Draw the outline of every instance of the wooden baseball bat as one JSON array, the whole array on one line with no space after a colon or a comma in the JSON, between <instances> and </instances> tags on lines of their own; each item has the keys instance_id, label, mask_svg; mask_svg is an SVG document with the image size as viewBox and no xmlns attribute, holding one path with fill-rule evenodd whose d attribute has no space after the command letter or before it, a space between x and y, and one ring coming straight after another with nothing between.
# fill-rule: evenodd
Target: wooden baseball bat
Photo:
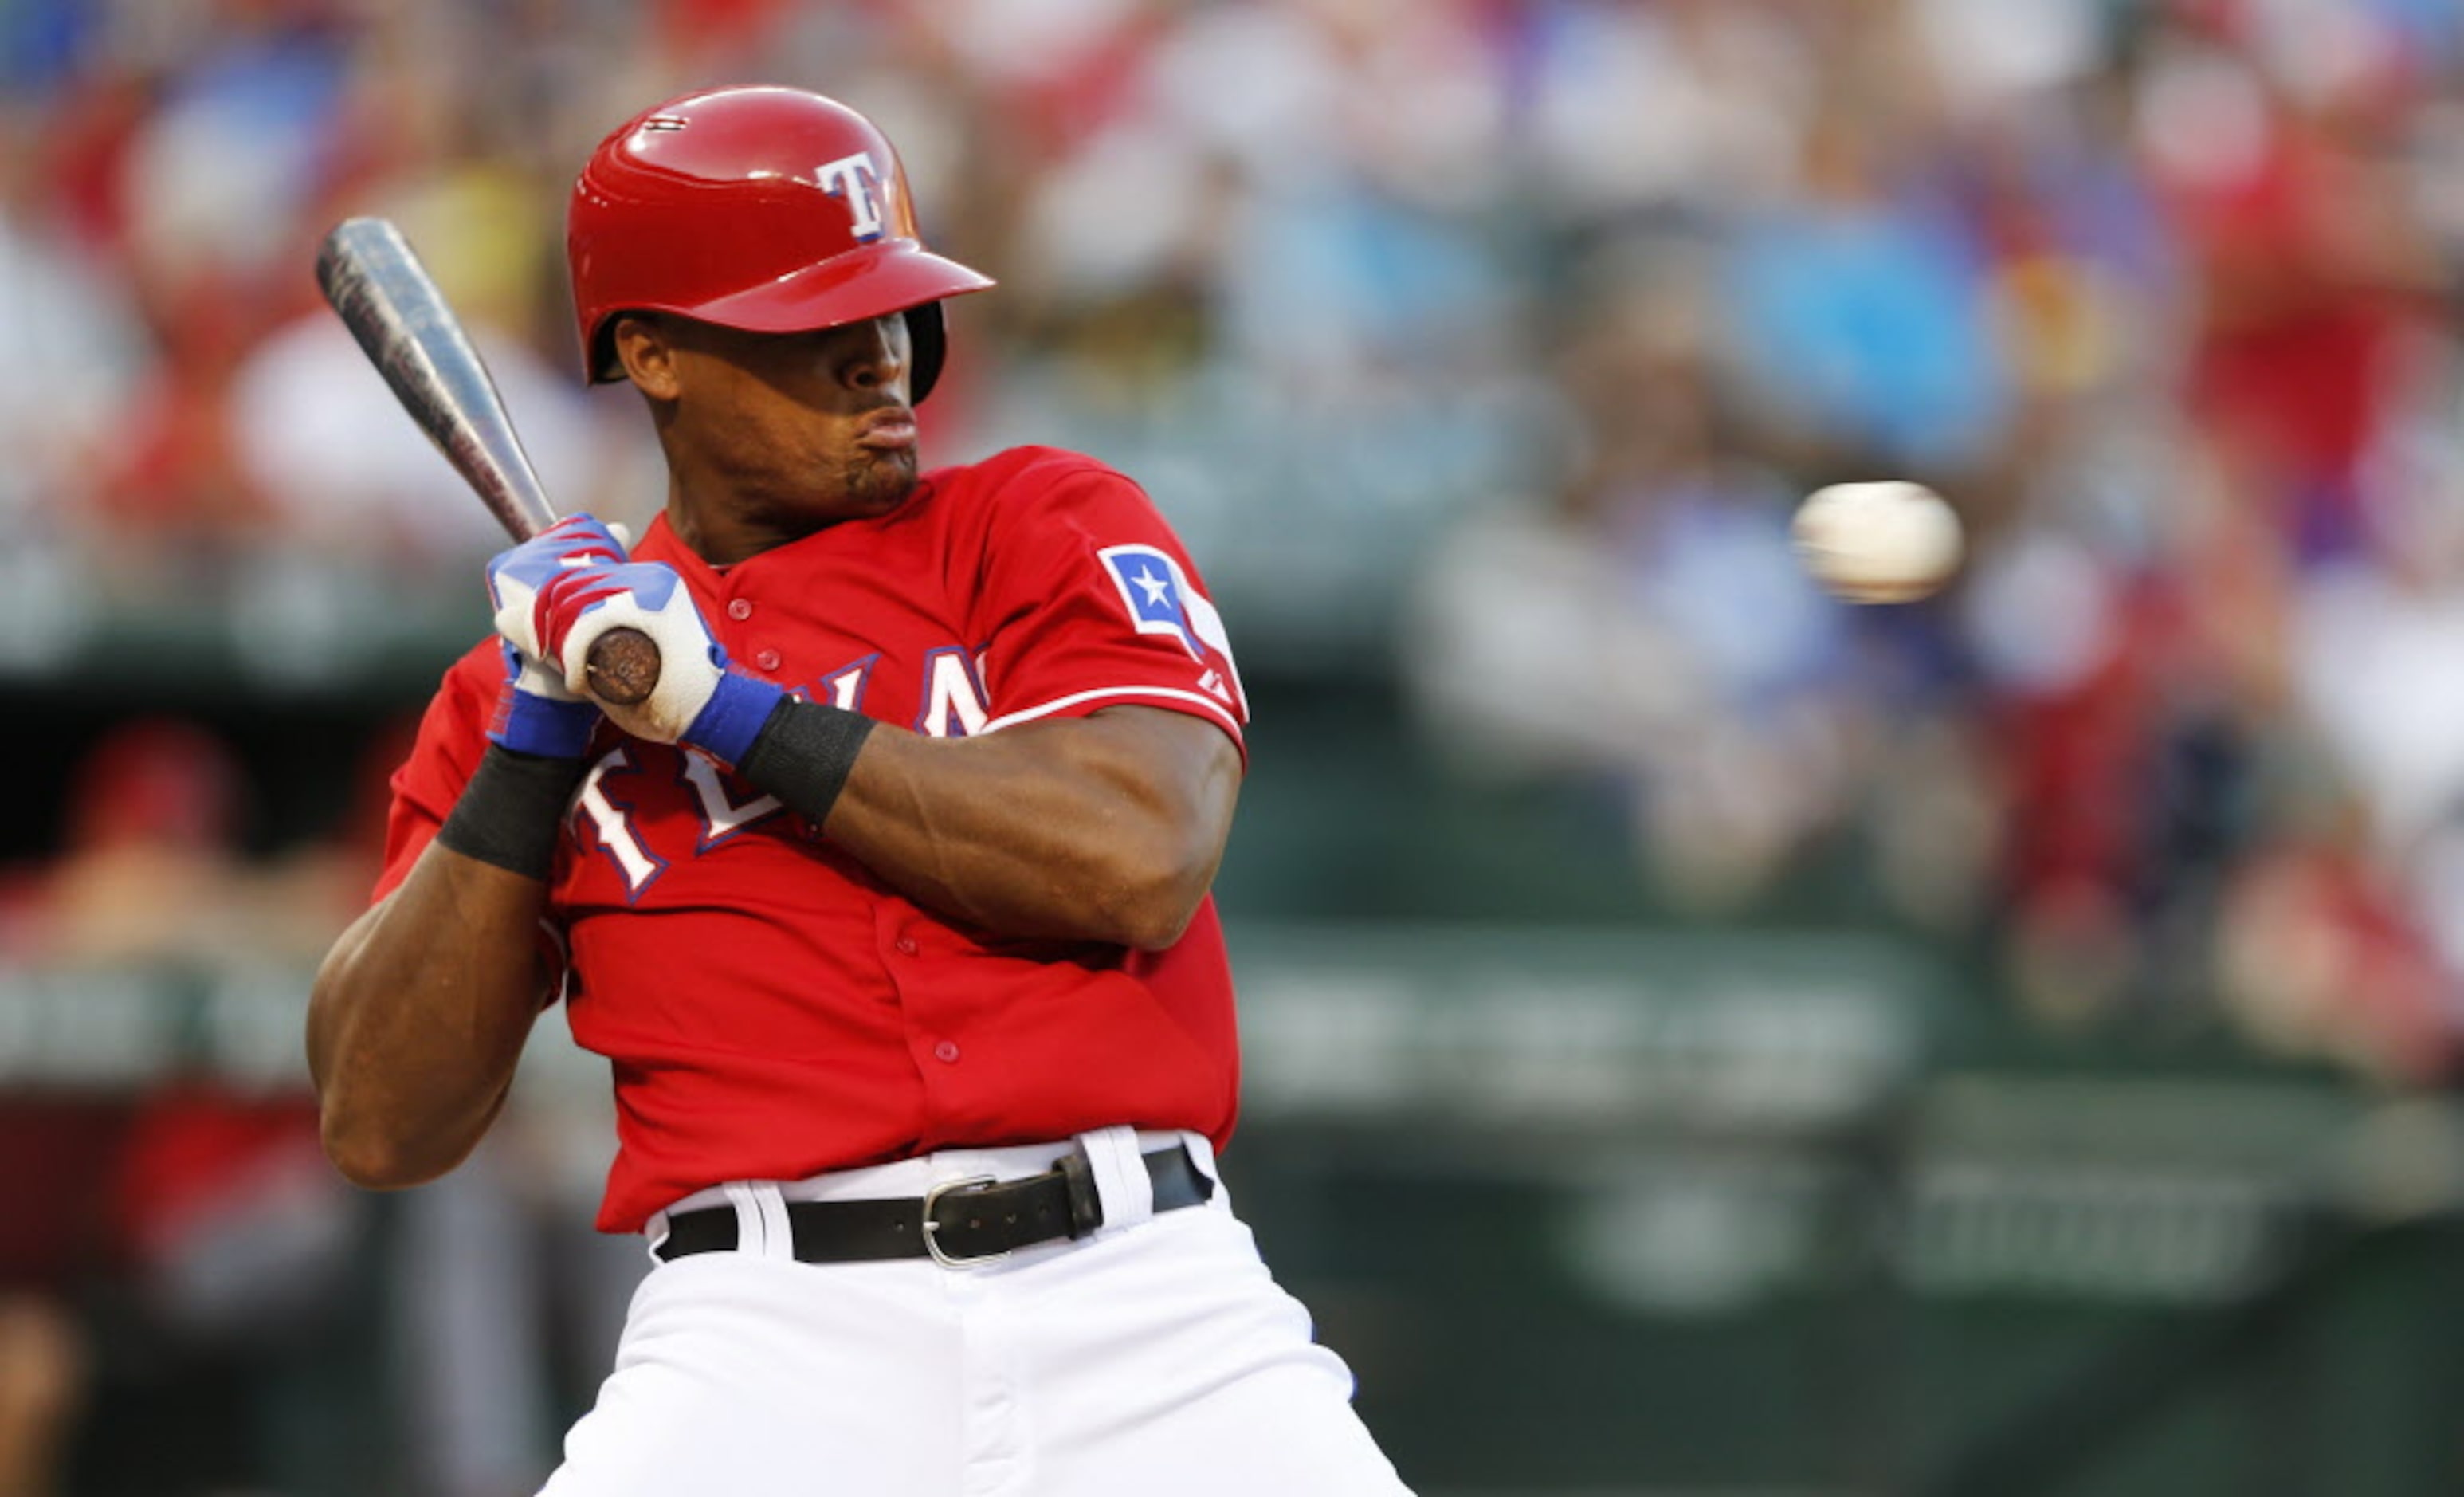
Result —
<instances>
[{"instance_id":1,"label":"wooden baseball bat","mask_svg":"<svg viewBox=\"0 0 2464 1497\"><path fill-rule=\"evenodd\" d=\"M412 418L516 540L527 539L558 520L483 362L443 296L396 226L381 217L353 217L334 226L320 244L315 271L324 296ZM617 628L594 641L586 662L591 693L605 703L627 707L645 700L657 684L661 665L655 645L638 629Z\"/></svg>"}]
</instances>

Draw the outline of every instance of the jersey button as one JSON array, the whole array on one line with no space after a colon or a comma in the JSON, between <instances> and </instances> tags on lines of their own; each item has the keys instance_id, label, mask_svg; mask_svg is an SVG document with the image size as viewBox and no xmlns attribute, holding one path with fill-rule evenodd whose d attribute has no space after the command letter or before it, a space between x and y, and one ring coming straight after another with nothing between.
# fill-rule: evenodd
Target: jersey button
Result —
<instances>
[{"instance_id":1,"label":"jersey button","mask_svg":"<svg viewBox=\"0 0 2464 1497\"><path fill-rule=\"evenodd\" d=\"M775 670L780 666L781 656L777 650L770 649L763 649L756 653L754 658L759 668L766 671Z\"/></svg>"},{"instance_id":2,"label":"jersey button","mask_svg":"<svg viewBox=\"0 0 2464 1497\"><path fill-rule=\"evenodd\" d=\"M754 610L751 601L740 598L729 602L727 611L731 618L739 621L749 618Z\"/></svg>"},{"instance_id":3,"label":"jersey button","mask_svg":"<svg viewBox=\"0 0 2464 1497\"><path fill-rule=\"evenodd\" d=\"M937 1043L934 1048L934 1054L936 1059L944 1063L956 1063L960 1057L960 1047L954 1042L945 1039Z\"/></svg>"},{"instance_id":4,"label":"jersey button","mask_svg":"<svg viewBox=\"0 0 2464 1497\"><path fill-rule=\"evenodd\" d=\"M913 938L906 936L900 936L894 943L897 951L904 955L913 956L917 953L918 947Z\"/></svg>"}]
</instances>

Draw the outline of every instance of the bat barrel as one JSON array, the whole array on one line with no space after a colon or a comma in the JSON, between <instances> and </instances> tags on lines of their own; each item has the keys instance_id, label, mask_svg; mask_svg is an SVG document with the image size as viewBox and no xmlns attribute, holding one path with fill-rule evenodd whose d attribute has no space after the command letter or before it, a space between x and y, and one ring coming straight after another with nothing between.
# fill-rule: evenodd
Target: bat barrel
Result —
<instances>
[{"instance_id":1,"label":"bat barrel","mask_svg":"<svg viewBox=\"0 0 2464 1497\"><path fill-rule=\"evenodd\" d=\"M555 523L556 516L483 361L442 294L396 226L379 217L354 217L334 226L319 246L315 272L323 295L408 413L512 536L525 539ZM594 643L588 663L594 695L612 705L628 706L646 699L659 679L660 662L654 643L637 630L620 629Z\"/></svg>"},{"instance_id":2,"label":"bat barrel","mask_svg":"<svg viewBox=\"0 0 2464 1497\"><path fill-rule=\"evenodd\" d=\"M382 218L347 218L328 232L319 251L316 275L323 294L408 413L511 533L524 539L555 522L556 516L481 357L398 227Z\"/></svg>"}]
</instances>

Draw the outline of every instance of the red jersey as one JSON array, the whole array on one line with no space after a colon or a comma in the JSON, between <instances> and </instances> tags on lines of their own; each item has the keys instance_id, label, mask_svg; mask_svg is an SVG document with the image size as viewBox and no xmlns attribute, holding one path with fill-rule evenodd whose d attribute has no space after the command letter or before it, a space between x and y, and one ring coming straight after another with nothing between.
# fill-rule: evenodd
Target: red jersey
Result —
<instances>
[{"instance_id":1,"label":"red jersey","mask_svg":"<svg viewBox=\"0 0 2464 1497\"><path fill-rule=\"evenodd\" d=\"M945 1148L1044 1140L1112 1124L1199 1130L1222 1143L1235 1119L1239 1061L1229 970L1212 897L1169 950L1006 938L916 906L829 844L804 820L703 754L628 737L604 722L566 819L550 891L550 916L565 950L567 1016L576 1042L612 1062L619 1145L598 1222L605 1231L637 1231L655 1209L725 1179L785 1179ZM632 554L674 566L736 666L811 698L932 736L959 736L1132 703L1203 716L1240 742L1246 707L1221 624L1177 539L1135 484L1091 458L1030 447L930 473L891 515L841 522L723 569L708 565L657 519ZM451 669L394 782L382 897L403 879L476 767L503 672L493 637Z\"/></svg>"}]
</instances>

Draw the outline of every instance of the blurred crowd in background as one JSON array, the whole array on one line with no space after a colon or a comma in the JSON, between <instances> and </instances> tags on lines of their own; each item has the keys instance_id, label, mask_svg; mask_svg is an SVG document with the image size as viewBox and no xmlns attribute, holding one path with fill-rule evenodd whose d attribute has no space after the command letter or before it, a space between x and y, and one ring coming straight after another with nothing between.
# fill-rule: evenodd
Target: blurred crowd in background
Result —
<instances>
[{"instance_id":1,"label":"blurred crowd in background","mask_svg":"<svg viewBox=\"0 0 2464 1497\"><path fill-rule=\"evenodd\" d=\"M1463 795L1560 795L1621 860L1606 907L1641 922L1871 921L1976 954L1995 1002L2047 1028L2216 1026L2263 1050L2327 1059L2376 1085L2440 1084L2464 1050L2464 9L2452 0L0 0L0 671L29 693L74 680L95 630L169 606L234 624L249 669L311 683L354 611L449 607L433 665L484 626L476 563L498 539L317 298L308 267L324 228L349 212L394 216L473 328L560 502L638 523L656 509L659 467L630 393L582 386L562 276L561 214L574 170L605 130L654 100L703 83L774 79L866 109L901 146L931 242L1002 283L955 307L952 370L924 414L931 452L961 459L1028 439L1085 448L1140 478L1188 539L1255 677L1358 688ZM369 718L348 808L271 848L234 827L235 754L210 722L150 719L136 700L62 789L58 838L21 848L0 900L0 955L21 965L252 952L312 960L362 900L410 691ZM1928 482L1962 512L1969 562L1938 599L1860 609L1819 595L1791 555L1788 515L1818 484L1884 476ZM231 1157L288 1159L219 1112ZM0 1463L12 1407L0 1326Z\"/></svg>"},{"instance_id":2,"label":"blurred crowd in background","mask_svg":"<svg viewBox=\"0 0 2464 1497\"><path fill-rule=\"evenodd\" d=\"M2464 970L2464 711L2444 705L2442 646L2464 603L2458 347L2447 288L2464 240L2464 24L2447 0L1003 0L816 5L756 0L535 0L510 8L343 0L17 0L1 11L8 120L0 243L17 354L0 374L1 495L20 666L75 646L77 618L173 596L296 622L376 595L457 596L495 539L319 303L306 270L318 234L345 212L398 219L480 335L542 471L564 502L638 521L660 498L629 396L579 385L561 277L561 209L576 162L643 102L707 81L778 77L847 97L901 142L934 242L1000 275L1003 288L955 312L963 354L929 413L936 451L969 456L1021 439L1083 445L1133 473L1179 523L1264 668L1403 680L1433 745L1463 772L1589 782L1631 829L1639 905L1731 914L1846 845L1886 914L1936 929L1988 927L2020 1004L2057 1024L2135 1009L2221 1004L2255 1037L2418 1080L2451 1063ZM1800 579L1784 530L1794 498L1822 481L1886 475L1931 481L1964 512L1973 560L1950 596L1887 616L1846 616ZM315 653L314 629L268 627L266 649Z\"/></svg>"}]
</instances>

